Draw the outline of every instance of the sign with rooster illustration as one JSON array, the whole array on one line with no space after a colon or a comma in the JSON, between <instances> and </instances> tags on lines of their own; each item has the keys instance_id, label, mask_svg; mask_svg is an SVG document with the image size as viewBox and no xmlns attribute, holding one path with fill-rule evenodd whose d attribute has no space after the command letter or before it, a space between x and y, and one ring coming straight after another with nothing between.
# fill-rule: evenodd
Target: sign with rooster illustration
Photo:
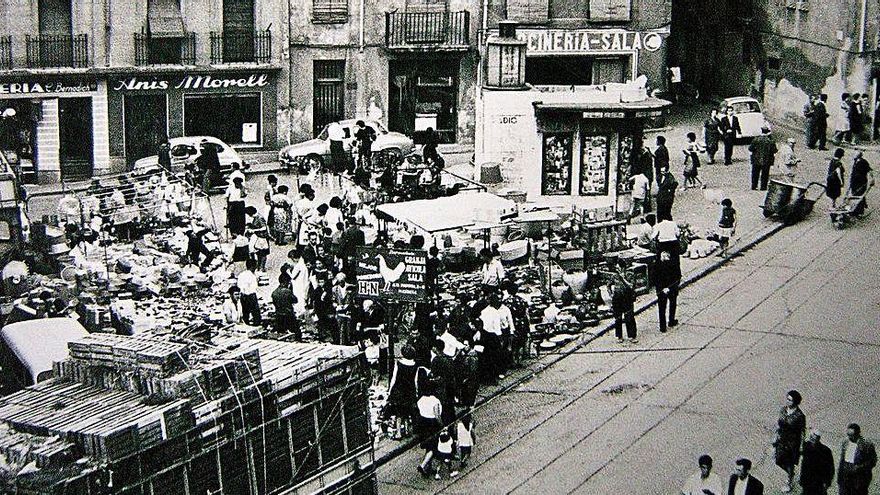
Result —
<instances>
[{"instance_id":1,"label":"sign with rooster illustration","mask_svg":"<svg viewBox=\"0 0 880 495\"><path fill-rule=\"evenodd\" d=\"M426 293L426 284L425 280L427 256L425 250L399 249L382 249L367 247L358 248L356 273L357 285L357 293L358 297L417 302L425 299Z\"/></svg>"}]
</instances>

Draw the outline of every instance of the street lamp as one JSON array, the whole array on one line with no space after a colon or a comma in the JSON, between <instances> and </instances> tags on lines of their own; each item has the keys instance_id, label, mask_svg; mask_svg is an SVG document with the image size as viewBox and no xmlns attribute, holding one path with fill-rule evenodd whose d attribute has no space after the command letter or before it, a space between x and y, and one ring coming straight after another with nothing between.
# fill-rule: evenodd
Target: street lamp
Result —
<instances>
[{"instance_id":1,"label":"street lamp","mask_svg":"<svg viewBox=\"0 0 880 495\"><path fill-rule=\"evenodd\" d=\"M516 37L516 23L512 21L499 21L499 35L490 37L487 41L486 56L486 78L483 86L493 89L525 89L526 43Z\"/></svg>"}]
</instances>

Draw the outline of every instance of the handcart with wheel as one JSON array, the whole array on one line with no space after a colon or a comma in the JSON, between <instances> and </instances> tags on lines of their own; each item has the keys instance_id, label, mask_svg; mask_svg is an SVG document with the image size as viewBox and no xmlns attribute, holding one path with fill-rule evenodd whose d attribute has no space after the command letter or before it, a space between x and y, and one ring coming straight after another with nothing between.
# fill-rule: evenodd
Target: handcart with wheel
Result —
<instances>
[{"instance_id":1,"label":"handcart with wheel","mask_svg":"<svg viewBox=\"0 0 880 495\"><path fill-rule=\"evenodd\" d=\"M806 185L783 179L771 179L769 185L764 204L762 205L763 213L766 218L776 218L789 225L804 219L812 210L815 204L825 191L825 185L813 181Z\"/></svg>"},{"instance_id":2,"label":"handcart with wheel","mask_svg":"<svg viewBox=\"0 0 880 495\"><path fill-rule=\"evenodd\" d=\"M842 203L836 207L829 210L830 219L833 225L839 229L843 229L850 222L852 218L859 218L865 216L865 198L867 194L873 186L873 180L867 184L863 194L859 195L848 195L843 198Z\"/></svg>"}]
</instances>

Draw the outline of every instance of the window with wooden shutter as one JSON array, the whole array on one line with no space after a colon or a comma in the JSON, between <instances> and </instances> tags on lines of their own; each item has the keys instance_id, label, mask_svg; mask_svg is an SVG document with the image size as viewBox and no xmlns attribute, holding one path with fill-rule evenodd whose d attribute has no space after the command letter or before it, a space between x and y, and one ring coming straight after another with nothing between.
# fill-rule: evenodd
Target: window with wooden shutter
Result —
<instances>
[{"instance_id":1,"label":"window with wooden shutter","mask_svg":"<svg viewBox=\"0 0 880 495\"><path fill-rule=\"evenodd\" d=\"M405 10L408 12L444 12L448 10L448 0L406 0Z\"/></svg>"},{"instance_id":2,"label":"window with wooden shutter","mask_svg":"<svg viewBox=\"0 0 880 495\"><path fill-rule=\"evenodd\" d=\"M349 15L348 10L348 0L313 0L312 15L312 22L318 24L339 24L348 22Z\"/></svg>"},{"instance_id":3,"label":"window with wooden shutter","mask_svg":"<svg viewBox=\"0 0 880 495\"><path fill-rule=\"evenodd\" d=\"M549 0L507 0L507 19L527 24L532 24L545 23L548 21L549 9Z\"/></svg>"},{"instance_id":4,"label":"window with wooden shutter","mask_svg":"<svg viewBox=\"0 0 880 495\"><path fill-rule=\"evenodd\" d=\"M631 21L631 0L590 0L589 5L589 16L591 21L598 22L608 22Z\"/></svg>"},{"instance_id":5,"label":"window with wooden shutter","mask_svg":"<svg viewBox=\"0 0 880 495\"><path fill-rule=\"evenodd\" d=\"M577 20L588 19L589 13L589 8L590 0L549 0L549 18L556 20Z\"/></svg>"}]
</instances>

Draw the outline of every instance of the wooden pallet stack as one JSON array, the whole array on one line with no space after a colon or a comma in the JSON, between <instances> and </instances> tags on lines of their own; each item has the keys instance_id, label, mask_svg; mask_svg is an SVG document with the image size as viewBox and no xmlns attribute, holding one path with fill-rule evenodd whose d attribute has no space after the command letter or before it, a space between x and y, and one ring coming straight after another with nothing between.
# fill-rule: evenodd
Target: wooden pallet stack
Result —
<instances>
[{"instance_id":1,"label":"wooden pallet stack","mask_svg":"<svg viewBox=\"0 0 880 495\"><path fill-rule=\"evenodd\" d=\"M289 343L228 337L213 342L213 351L194 350L188 355L188 370L164 378L187 393L187 399L158 401L129 391L104 389L77 382L51 380L0 400L0 422L16 432L47 437L54 435L68 443L75 454L87 460L76 464L56 461L50 470L21 478L15 488L37 494L62 493L82 494L113 493L275 493L290 489L305 492L319 491L334 483L357 485L372 494L372 476L354 466L372 466L372 440L370 436L365 376L357 350L350 347ZM116 349L100 338L86 346L77 346L77 360L116 365ZM125 345L119 353L131 367L135 350ZM153 354L155 369L168 369L161 355Z\"/></svg>"}]
</instances>

